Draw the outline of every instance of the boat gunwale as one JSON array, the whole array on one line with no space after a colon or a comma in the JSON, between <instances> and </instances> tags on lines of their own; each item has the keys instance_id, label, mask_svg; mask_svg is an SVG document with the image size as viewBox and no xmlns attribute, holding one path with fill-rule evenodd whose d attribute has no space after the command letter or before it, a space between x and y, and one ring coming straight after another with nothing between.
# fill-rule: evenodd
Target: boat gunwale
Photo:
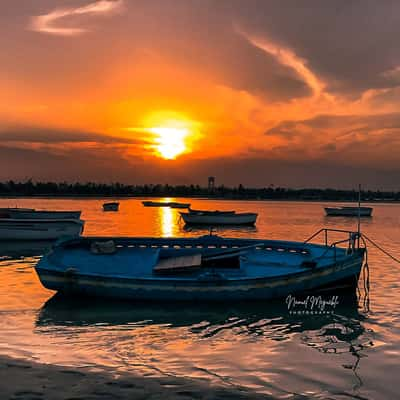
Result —
<instances>
[{"instance_id":1,"label":"boat gunwale","mask_svg":"<svg viewBox=\"0 0 400 400\"><path fill-rule=\"evenodd\" d=\"M261 245L256 247L264 247L265 250L290 251L301 253L309 253L310 248L330 248L323 244L276 240L270 239L260 239L254 238L250 239L234 238L226 238L214 235L207 235L202 237L190 238L181 238L177 237L171 238L137 237L123 237L101 236L88 236L76 238L63 238L56 242L53 248L83 245L89 245L93 242L98 241L106 241L113 240L117 248L125 247L132 248L167 248L171 249L210 248L235 249L240 250L240 247L246 245L259 244Z\"/></svg>"},{"instance_id":2,"label":"boat gunwale","mask_svg":"<svg viewBox=\"0 0 400 400\"><path fill-rule=\"evenodd\" d=\"M78 273L70 275L69 278L76 279L83 279L112 282L128 284L147 284L149 287L152 283L157 284L164 283L166 287L172 286L176 289L180 286L184 287L188 284L200 287L209 286L222 287L233 287L246 284L251 286L263 284L269 284L273 285L280 281L288 283L289 280L298 280L303 278L314 279L319 276L323 276L334 272L338 269L346 269L354 266L363 260L364 249L359 249L359 251L349 255L345 258L320 267L303 269L297 272L292 272L280 275L268 277L264 276L250 277L246 276L242 277L238 276L232 278L221 275L221 279L199 279L200 276L193 277L161 276L154 275L146 278L134 277L109 276L94 274L82 274ZM66 278L68 272L40 267L40 261L35 268L39 276L44 272L50 275ZM213 271L213 268L204 268L204 272L208 272Z\"/></svg>"}]
</instances>

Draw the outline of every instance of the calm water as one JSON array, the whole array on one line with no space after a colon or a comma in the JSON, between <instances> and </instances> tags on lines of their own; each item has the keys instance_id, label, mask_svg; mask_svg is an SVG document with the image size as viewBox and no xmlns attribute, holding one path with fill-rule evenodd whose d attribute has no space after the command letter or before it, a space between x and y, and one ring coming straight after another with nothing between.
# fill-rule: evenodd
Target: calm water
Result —
<instances>
[{"instance_id":1,"label":"calm water","mask_svg":"<svg viewBox=\"0 0 400 400\"><path fill-rule=\"evenodd\" d=\"M243 387L287 399L299 394L318 399L346 399L350 398L387 399L398 398L397 380L400 375L400 266L370 246L369 251L370 287L368 308L362 292L362 300L339 295L339 305L331 315L290 315L284 300L260 303L215 305L165 304L134 304L79 300L66 302L41 286L33 268L40 256L40 250L32 251L32 245L26 244L24 250L11 243L0 247L0 354L62 365L96 369L112 368L116 371L130 371L144 375L161 376L169 375L207 379L216 384ZM144 208L138 199L121 200L120 213L105 213L101 211L102 200L0 199L0 207L12 206L60 209L82 209L86 235L191 236L205 234L205 230L186 231L179 223L179 211L166 208ZM334 228L355 229L356 220L324 217L322 203L227 201L196 200L191 200L193 208L259 212L257 228L218 230L218 234L224 236L303 240L323 226ZM363 231L395 256L400 258L400 205L374 205L374 217L363 221Z\"/></svg>"}]
</instances>

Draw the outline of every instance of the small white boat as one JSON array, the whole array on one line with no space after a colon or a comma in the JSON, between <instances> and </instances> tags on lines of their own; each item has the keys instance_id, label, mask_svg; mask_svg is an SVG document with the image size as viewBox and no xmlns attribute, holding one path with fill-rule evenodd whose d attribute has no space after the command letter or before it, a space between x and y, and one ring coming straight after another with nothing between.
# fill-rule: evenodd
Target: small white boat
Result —
<instances>
[{"instance_id":1,"label":"small white boat","mask_svg":"<svg viewBox=\"0 0 400 400\"><path fill-rule=\"evenodd\" d=\"M258 214L256 213L195 213L189 213L179 212L182 218L186 224L197 225L255 225Z\"/></svg>"},{"instance_id":2,"label":"small white boat","mask_svg":"<svg viewBox=\"0 0 400 400\"><path fill-rule=\"evenodd\" d=\"M78 237L83 233L84 225L84 221L79 219L64 219L66 218L56 219L52 218L48 219L37 219L7 218L0 218L0 240L52 240L67 236Z\"/></svg>"},{"instance_id":3,"label":"small white boat","mask_svg":"<svg viewBox=\"0 0 400 400\"><path fill-rule=\"evenodd\" d=\"M79 219L82 211L62 211L44 210L40 210L25 208L0 208L0 218L25 219Z\"/></svg>"},{"instance_id":4,"label":"small white boat","mask_svg":"<svg viewBox=\"0 0 400 400\"><path fill-rule=\"evenodd\" d=\"M360 216L361 217L371 217L373 208L369 207L360 207L346 206L342 206L340 207L325 207L325 211L327 216L337 216L356 217Z\"/></svg>"},{"instance_id":5,"label":"small white boat","mask_svg":"<svg viewBox=\"0 0 400 400\"><path fill-rule=\"evenodd\" d=\"M108 202L103 204L103 211L118 211L119 209L119 202Z\"/></svg>"}]
</instances>

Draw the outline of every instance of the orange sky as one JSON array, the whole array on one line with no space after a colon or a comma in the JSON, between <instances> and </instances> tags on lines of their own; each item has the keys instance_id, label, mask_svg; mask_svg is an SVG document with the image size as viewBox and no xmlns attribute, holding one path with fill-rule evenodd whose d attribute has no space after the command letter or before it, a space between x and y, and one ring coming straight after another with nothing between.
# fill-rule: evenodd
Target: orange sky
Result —
<instances>
[{"instance_id":1,"label":"orange sky","mask_svg":"<svg viewBox=\"0 0 400 400\"><path fill-rule=\"evenodd\" d=\"M1 5L0 22L0 156L1 179L116 180L134 182L205 183L207 175L217 175L219 183L234 184L239 179L247 185L266 186L271 183L296 186L356 186L359 181L372 187L398 187L392 178L398 175L400 156L400 52L396 42L400 29L400 4L353 3L339 0L334 5L318 2L297 3L271 1L209 0L38 0L34 2L7 2ZM175 159L166 161L160 157L160 127L169 148L177 151ZM177 136L182 138L186 149L180 153Z\"/></svg>"}]
</instances>

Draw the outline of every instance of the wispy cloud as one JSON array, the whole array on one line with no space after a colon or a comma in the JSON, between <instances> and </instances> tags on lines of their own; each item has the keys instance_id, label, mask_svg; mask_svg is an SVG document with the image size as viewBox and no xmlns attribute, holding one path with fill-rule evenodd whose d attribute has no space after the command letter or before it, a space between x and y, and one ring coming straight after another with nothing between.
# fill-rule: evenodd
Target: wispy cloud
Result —
<instances>
[{"instance_id":1,"label":"wispy cloud","mask_svg":"<svg viewBox=\"0 0 400 400\"><path fill-rule=\"evenodd\" d=\"M254 46L275 57L281 64L291 68L299 74L313 91L315 96L317 97L325 90L325 85L311 69L307 66L307 62L303 59L295 54L291 49L278 45L267 39L251 35L236 26L236 31L246 39Z\"/></svg>"},{"instance_id":2,"label":"wispy cloud","mask_svg":"<svg viewBox=\"0 0 400 400\"><path fill-rule=\"evenodd\" d=\"M123 4L123 0L98 0L83 6L74 8L69 8L55 9L46 14L32 17L30 28L38 32L56 35L69 36L79 35L88 31L87 29L80 27L68 27L62 26L62 19L84 16L108 15L117 11L120 10Z\"/></svg>"}]
</instances>

